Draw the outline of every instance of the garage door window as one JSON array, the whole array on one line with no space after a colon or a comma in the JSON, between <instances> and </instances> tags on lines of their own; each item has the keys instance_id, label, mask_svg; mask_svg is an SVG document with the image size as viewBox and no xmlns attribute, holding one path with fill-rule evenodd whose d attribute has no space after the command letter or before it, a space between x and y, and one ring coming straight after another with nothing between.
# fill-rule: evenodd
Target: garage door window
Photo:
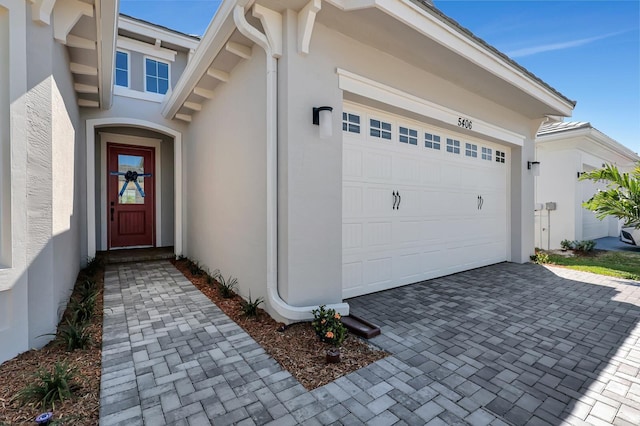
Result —
<instances>
[{"instance_id":1,"label":"garage door window","mask_svg":"<svg viewBox=\"0 0 640 426\"><path fill-rule=\"evenodd\" d=\"M344 112L343 113L343 131L353 133L360 134L360 115Z\"/></svg>"},{"instance_id":2,"label":"garage door window","mask_svg":"<svg viewBox=\"0 0 640 426\"><path fill-rule=\"evenodd\" d=\"M465 155L469 157L477 158L478 154L477 145L468 143L466 143L465 146Z\"/></svg>"},{"instance_id":3,"label":"garage door window","mask_svg":"<svg viewBox=\"0 0 640 426\"><path fill-rule=\"evenodd\" d=\"M391 140L391 123L373 119L370 119L370 136L384 139Z\"/></svg>"},{"instance_id":4,"label":"garage door window","mask_svg":"<svg viewBox=\"0 0 640 426\"><path fill-rule=\"evenodd\" d=\"M399 141L402 143L406 143L417 146L417 139L418 131L413 129L406 128L401 126L400 128L399 126Z\"/></svg>"},{"instance_id":5,"label":"garage door window","mask_svg":"<svg viewBox=\"0 0 640 426\"><path fill-rule=\"evenodd\" d=\"M499 151L496 150L496 162L503 163L505 163L505 152Z\"/></svg>"},{"instance_id":6,"label":"garage door window","mask_svg":"<svg viewBox=\"0 0 640 426\"><path fill-rule=\"evenodd\" d=\"M485 160L491 161L492 159L492 148L482 147L482 159Z\"/></svg>"},{"instance_id":7,"label":"garage door window","mask_svg":"<svg viewBox=\"0 0 640 426\"><path fill-rule=\"evenodd\" d=\"M440 150L440 140L441 142L440 136L428 133L425 133L425 147L433 149Z\"/></svg>"},{"instance_id":8,"label":"garage door window","mask_svg":"<svg viewBox=\"0 0 640 426\"><path fill-rule=\"evenodd\" d=\"M460 142L461 141L448 138L447 139L447 152L455 154L460 154Z\"/></svg>"}]
</instances>

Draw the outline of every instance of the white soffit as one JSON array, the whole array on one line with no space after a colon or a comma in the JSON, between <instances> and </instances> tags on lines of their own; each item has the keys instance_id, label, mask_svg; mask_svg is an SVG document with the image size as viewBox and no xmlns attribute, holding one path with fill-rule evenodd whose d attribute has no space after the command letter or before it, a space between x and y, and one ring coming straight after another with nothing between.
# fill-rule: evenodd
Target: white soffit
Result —
<instances>
[{"instance_id":1,"label":"white soffit","mask_svg":"<svg viewBox=\"0 0 640 426\"><path fill-rule=\"evenodd\" d=\"M173 50L161 47L126 37L122 36L118 36L117 43L117 47L127 50L139 52L149 56L151 56L170 62L175 62L175 59L177 52Z\"/></svg>"},{"instance_id":2,"label":"white soffit","mask_svg":"<svg viewBox=\"0 0 640 426\"><path fill-rule=\"evenodd\" d=\"M525 136L513 132L432 102L348 71L338 68L337 73L339 77L339 88L345 91L377 101L427 117L432 118L451 126L457 127L460 119L473 122L471 132L520 146L524 144Z\"/></svg>"}]
</instances>

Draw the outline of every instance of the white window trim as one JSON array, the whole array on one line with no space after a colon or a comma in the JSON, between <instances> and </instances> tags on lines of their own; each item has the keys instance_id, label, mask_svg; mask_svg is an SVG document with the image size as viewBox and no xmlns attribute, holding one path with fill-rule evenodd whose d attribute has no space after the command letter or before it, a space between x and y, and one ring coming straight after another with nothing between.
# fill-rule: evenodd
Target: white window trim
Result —
<instances>
[{"instance_id":1,"label":"white window trim","mask_svg":"<svg viewBox=\"0 0 640 426\"><path fill-rule=\"evenodd\" d=\"M127 86L122 86L115 84L116 76L116 74L117 76L115 64L114 67L114 88L117 87L129 89L131 88L131 52L123 49L118 48L116 51L117 52L123 53L127 55Z\"/></svg>"},{"instance_id":2,"label":"white window trim","mask_svg":"<svg viewBox=\"0 0 640 426\"><path fill-rule=\"evenodd\" d=\"M143 70L144 88L144 92L157 95L163 98L167 94L170 94L171 90L171 62L160 59L156 57L145 55L143 58ZM166 64L168 67L168 89L166 94L161 94L156 92L151 92L147 90L147 73L146 69L147 63L147 59L149 59L157 62Z\"/></svg>"},{"instance_id":3,"label":"white window trim","mask_svg":"<svg viewBox=\"0 0 640 426\"><path fill-rule=\"evenodd\" d=\"M144 92L123 87L124 86L114 86L114 95L117 95L125 97L147 101L157 103L162 103L166 95L162 95L157 93L151 92ZM167 94L170 92L168 90Z\"/></svg>"},{"instance_id":4,"label":"white window trim","mask_svg":"<svg viewBox=\"0 0 640 426\"><path fill-rule=\"evenodd\" d=\"M151 57L156 57L168 62L175 62L175 59L177 52L173 50L157 46L122 36L118 36L117 44L117 48L130 51L135 51Z\"/></svg>"}]
</instances>

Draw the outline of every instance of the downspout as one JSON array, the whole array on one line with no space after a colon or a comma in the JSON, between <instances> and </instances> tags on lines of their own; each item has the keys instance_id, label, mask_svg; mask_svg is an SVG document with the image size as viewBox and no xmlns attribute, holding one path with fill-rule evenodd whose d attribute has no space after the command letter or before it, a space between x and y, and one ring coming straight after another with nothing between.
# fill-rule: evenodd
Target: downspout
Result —
<instances>
[{"instance_id":1,"label":"downspout","mask_svg":"<svg viewBox=\"0 0 640 426\"><path fill-rule=\"evenodd\" d=\"M293 306L289 304L280 297L278 289L278 242L277 238L278 226L277 206L278 194L277 170L278 152L277 148L278 132L278 101L277 97L278 89L277 59L266 35L250 25L246 19L244 7L237 5L234 9L234 22L240 33L262 48L266 54L266 180L267 218L267 303L282 317L293 322L308 320L313 318L311 311L318 306ZM345 303L341 303L326 306L344 315L349 315L349 305ZM282 27L272 29L281 32Z\"/></svg>"}]
</instances>

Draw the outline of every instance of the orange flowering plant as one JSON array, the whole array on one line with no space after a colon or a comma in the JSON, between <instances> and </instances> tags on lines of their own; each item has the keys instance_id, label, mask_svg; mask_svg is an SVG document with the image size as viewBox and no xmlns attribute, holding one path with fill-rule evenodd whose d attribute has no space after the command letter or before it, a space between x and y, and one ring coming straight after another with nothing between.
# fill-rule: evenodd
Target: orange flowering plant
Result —
<instances>
[{"instance_id":1,"label":"orange flowering plant","mask_svg":"<svg viewBox=\"0 0 640 426\"><path fill-rule=\"evenodd\" d=\"M341 321L341 315L333 309L326 309L326 305L322 305L317 309L313 310L314 319L312 322L312 326L321 341L331 344L337 347L342 344L347 335L347 330Z\"/></svg>"}]
</instances>

